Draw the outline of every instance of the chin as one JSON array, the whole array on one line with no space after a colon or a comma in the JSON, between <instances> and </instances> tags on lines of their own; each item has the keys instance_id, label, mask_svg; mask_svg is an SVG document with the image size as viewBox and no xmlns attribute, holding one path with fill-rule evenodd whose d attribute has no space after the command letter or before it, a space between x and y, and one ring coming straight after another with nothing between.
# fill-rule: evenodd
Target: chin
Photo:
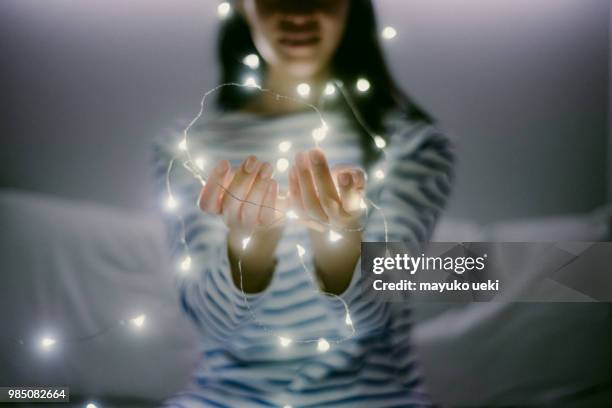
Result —
<instances>
[{"instance_id":1,"label":"chin","mask_svg":"<svg viewBox=\"0 0 612 408\"><path fill-rule=\"evenodd\" d=\"M290 75L301 80L307 80L317 75L322 69L321 64L313 62L298 61L292 62L288 61L286 65L288 71Z\"/></svg>"}]
</instances>

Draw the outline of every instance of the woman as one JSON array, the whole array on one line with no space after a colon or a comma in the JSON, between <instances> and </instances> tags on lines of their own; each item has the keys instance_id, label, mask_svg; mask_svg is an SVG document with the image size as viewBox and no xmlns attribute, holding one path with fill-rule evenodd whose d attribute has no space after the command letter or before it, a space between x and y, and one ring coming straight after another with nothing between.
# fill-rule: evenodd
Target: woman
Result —
<instances>
[{"instance_id":1,"label":"woman","mask_svg":"<svg viewBox=\"0 0 612 408\"><path fill-rule=\"evenodd\" d=\"M222 87L218 98L219 116L198 121L189 131L189 152L192 157L203 155L211 166L204 169L207 179L204 186L180 165L171 172L172 197L179 205L169 217L177 261L190 272L176 273L181 305L202 334L202 357L189 388L164 402L166 407L396 407L429 406L409 343L409 311L406 303L387 303L357 288L363 278L359 266L361 241L404 241L416 244L427 240L449 192L452 159L446 139L437 132L426 115L413 105L391 81L378 44L373 10L370 0L244 0L233 3L233 13L223 23L219 46L224 83L243 82L246 75L256 75L262 87L297 99L277 98L272 94L234 86ZM165 176L169 159L181 153L176 147L181 139L168 138L158 143L159 185L165 197ZM330 132L315 150L311 131L320 125L319 116L303 102L314 104L321 110ZM361 209L363 193L384 211ZM246 67L240 62L248 54L258 55ZM288 172L277 159L287 157L292 164ZM350 310L348 316L342 302L321 292L340 296ZM365 177L362 167L378 177ZM330 227L337 234L330 243ZM287 217L289 209L300 218Z\"/></svg>"}]
</instances>

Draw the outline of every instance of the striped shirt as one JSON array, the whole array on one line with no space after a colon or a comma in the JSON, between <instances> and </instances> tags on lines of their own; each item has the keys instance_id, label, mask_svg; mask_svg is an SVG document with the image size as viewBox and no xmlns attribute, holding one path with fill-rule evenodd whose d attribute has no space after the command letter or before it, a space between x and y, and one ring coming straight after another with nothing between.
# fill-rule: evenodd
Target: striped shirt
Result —
<instances>
[{"instance_id":1,"label":"striped shirt","mask_svg":"<svg viewBox=\"0 0 612 408\"><path fill-rule=\"evenodd\" d=\"M178 205L174 212L183 217L185 238L190 249L191 271L187 274L176 273L176 282L182 307L201 333L201 358L186 389L164 401L164 407L426 407L431 404L422 384L417 362L409 343L410 311L406 302L389 303L356 289L362 277L358 261L350 284L341 296L349 306L355 336L336 344L324 353L317 350L317 343L293 343L288 347L280 347L278 340L270 331L292 339L343 338L350 334L342 304L318 292L310 273L306 273L296 252L296 243L306 250L305 262L309 270L313 270L307 231L300 224L289 222L277 249L277 261L271 284L261 293L247 294L248 309L243 294L233 282L227 254L227 230L220 218L202 213L196 205L201 185L179 162L171 173L171 188ZM390 114L385 122L387 130L387 160L378 164L385 173L384 180L369 177L367 192L369 198L383 209L388 225L386 232L381 211L369 211L363 241L385 241L385 232L389 241L426 242L445 203L451 184L452 157L447 139L431 124L409 121ZM312 130L319 125L318 116L309 111L269 118L246 113L231 113L198 122L189 133L190 156L204 158L208 170L220 159L227 159L237 167L249 153L273 164L284 155L290 162L294 152L313 148ZM326 139L320 144L332 166L336 164L363 165L363 156L354 122L339 113L325 113L325 119L330 129ZM156 142L156 172L161 200L166 197L165 178L169 160L180 153L178 146L182 136L179 132ZM181 244L182 228L176 214L168 214L169 231L177 266L186 254ZM287 173L274 174L282 189L287 188ZM278 144L287 140L293 145L288 153L280 153Z\"/></svg>"}]
</instances>

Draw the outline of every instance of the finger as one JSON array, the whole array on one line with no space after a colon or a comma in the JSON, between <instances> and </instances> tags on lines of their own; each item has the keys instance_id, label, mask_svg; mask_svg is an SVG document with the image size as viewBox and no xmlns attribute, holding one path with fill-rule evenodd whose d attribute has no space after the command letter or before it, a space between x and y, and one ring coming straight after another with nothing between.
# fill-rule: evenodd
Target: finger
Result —
<instances>
[{"instance_id":1,"label":"finger","mask_svg":"<svg viewBox=\"0 0 612 408\"><path fill-rule=\"evenodd\" d=\"M306 153L301 152L296 155L297 170L297 174L300 188L300 192L305 210L307 216L316 220L327 222L328 218L320 203L316 193L315 185L314 185L310 168L310 162Z\"/></svg>"},{"instance_id":2,"label":"finger","mask_svg":"<svg viewBox=\"0 0 612 408\"><path fill-rule=\"evenodd\" d=\"M221 210L220 199L223 188L222 188L224 180L229 172L230 168L230 163L226 160L220 160L213 169L204 187L202 188L199 199L198 204L201 210L213 214L219 214Z\"/></svg>"},{"instance_id":3,"label":"finger","mask_svg":"<svg viewBox=\"0 0 612 408\"><path fill-rule=\"evenodd\" d=\"M262 206L259 216L259 224L263 226L269 226L275 221L277 212L275 209L276 200L278 195L278 183L274 180L268 180L267 185L266 191L265 195L263 199Z\"/></svg>"},{"instance_id":4,"label":"finger","mask_svg":"<svg viewBox=\"0 0 612 408\"><path fill-rule=\"evenodd\" d=\"M355 186L358 190L361 190L365 188L366 181L365 177L365 173L360 169L355 167L352 171L353 182Z\"/></svg>"},{"instance_id":5,"label":"finger","mask_svg":"<svg viewBox=\"0 0 612 408\"><path fill-rule=\"evenodd\" d=\"M343 208L346 212L353 212L359 209L360 197L359 191L354 180L354 175L347 171L339 174L338 179L340 194L341 199Z\"/></svg>"},{"instance_id":6,"label":"finger","mask_svg":"<svg viewBox=\"0 0 612 408\"><path fill-rule=\"evenodd\" d=\"M332 175L334 180L338 180L338 176L340 173L347 172L351 173L356 188L361 189L365 188L365 175L362 169L359 168L352 165L335 165L331 170Z\"/></svg>"},{"instance_id":7,"label":"finger","mask_svg":"<svg viewBox=\"0 0 612 408\"><path fill-rule=\"evenodd\" d=\"M241 218L243 226L254 227L258 222L258 217L261 210L261 206L268 187L268 183L273 171L272 166L268 163L263 163L247 196L247 202L243 203Z\"/></svg>"},{"instance_id":8,"label":"finger","mask_svg":"<svg viewBox=\"0 0 612 408\"><path fill-rule=\"evenodd\" d=\"M227 221L240 221L240 213L243 205L242 201L246 199L248 193L254 180L257 175L260 165L255 156L252 155L247 158L237 170L235 175L227 189L227 190L223 197L222 206L222 212Z\"/></svg>"},{"instance_id":9,"label":"finger","mask_svg":"<svg viewBox=\"0 0 612 408\"><path fill-rule=\"evenodd\" d=\"M289 189L290 207L294 209L299 213L303 215L305 212L300 190L299 183L295 166L291 166L289 173Z\"/></svg>"},{"instance_id":10,"label":"finger","mask_svg":"<svg viewBox=\"0 0 612 408\"><path fill-rule=\"evenodd\" d=\"M336 217L342 215L342 207L340 204L340 198L336 189L327 161L323 152L319 149L314 149L309 152L310 162L315 186L318 193L319 202L326 213L329 217Z\"/></svg>"}]
</instances>

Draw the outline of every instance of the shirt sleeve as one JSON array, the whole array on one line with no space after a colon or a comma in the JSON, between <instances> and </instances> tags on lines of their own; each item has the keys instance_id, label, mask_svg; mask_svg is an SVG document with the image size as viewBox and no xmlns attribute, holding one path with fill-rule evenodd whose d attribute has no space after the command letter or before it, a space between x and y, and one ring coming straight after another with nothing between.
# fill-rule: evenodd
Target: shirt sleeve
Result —
<instances>
[{"instance_id":1,"label":"shirt sleeve","mask_svg":"<svg viewBox=\"0 0 612 408\"><path fill-rule=\"evenodd\" d=\"M429 241L436 222L445 205L450 192L453 175L453 151L450 141L431 123L405 121L389 129L388 145L385 150L387 156L374 165L368 179L367 195L376 208L370 206L363 233L363 242L401 242L409 244L411 248L420 248ZM392 333L404 333L401 328L407 323L394 318L393 315L410 315L405 298L400 304L386 302L382 296L367 288L368 281L361 271L361 260L359 260L354 271L350 284L340 296L347 303L350 313L350 317L357 333L366 333L384 326ZM385 174L382 179L373 176L378 169ZM333 301L339 313L343 306Z\"/></svg>"},{"instance_id":2,"label":"shirt sleeve","mask_svg":"<svg viewBox=\"0 0 612 408\"><path fill-rule=\"evenodd\" d=\"M155 183L157 196L163 210L169 244L171 249L173 274L182 309L205 335L218 341L224 341L231 336L236 336L245 321L252 317L268 290L251 295L243 292L233 281L227 250L227 229L219 217L203 213L199 208L197 202L202 184L184 165L186 158L184 154L172 146L178 146L178 140L170 138L158 140L154 147ZM170 196L174 202L173 208L169 209L167 205Z\"/></svg>"}]
</instances>

